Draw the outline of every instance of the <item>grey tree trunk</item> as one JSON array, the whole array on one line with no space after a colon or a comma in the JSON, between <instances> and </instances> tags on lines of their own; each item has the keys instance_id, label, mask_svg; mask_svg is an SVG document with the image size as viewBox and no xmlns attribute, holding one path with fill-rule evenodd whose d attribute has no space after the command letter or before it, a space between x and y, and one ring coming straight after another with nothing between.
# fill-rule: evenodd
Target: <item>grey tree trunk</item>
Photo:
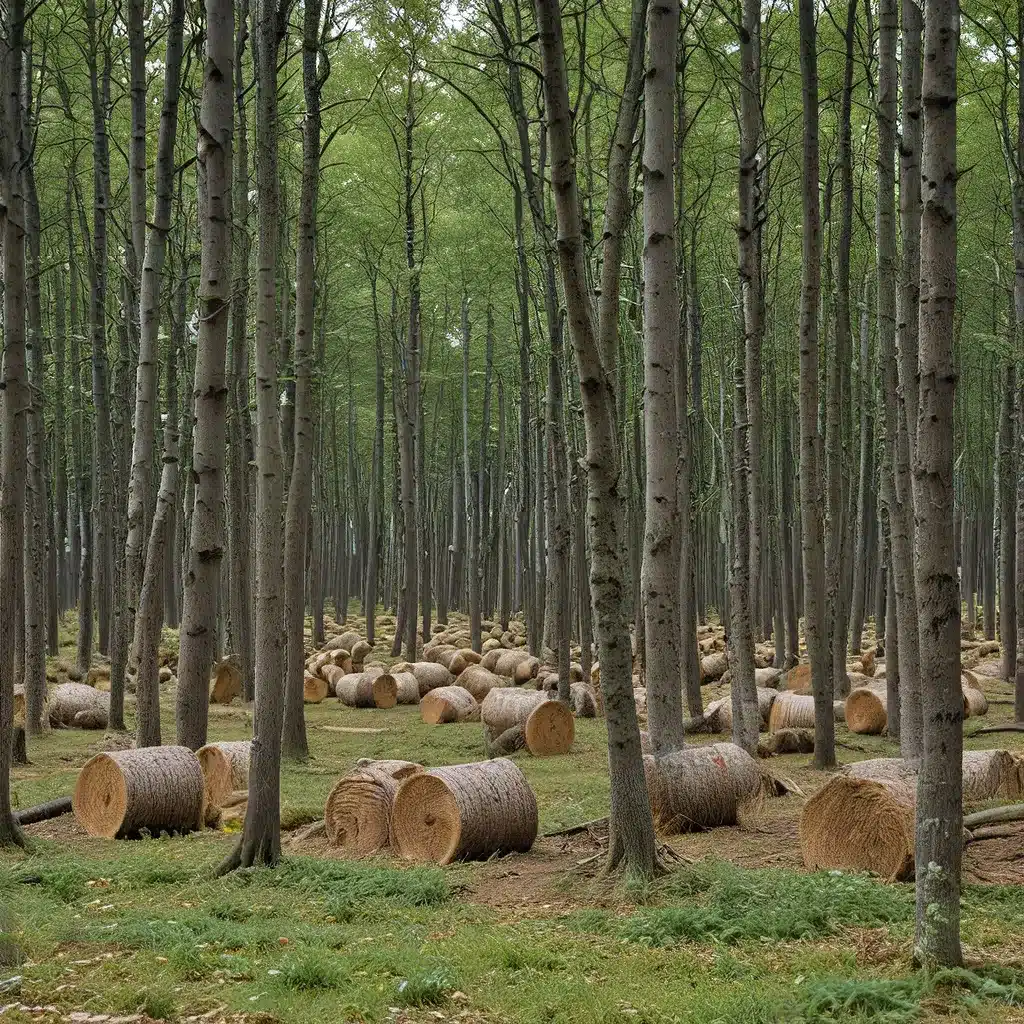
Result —
<instances>
[{"instance_id":1,"label":"grey tree trunk","mask_svg":"<svg viewBox=\"0 0 1024 1024\"><path fill-rule=\"evenodd\" d=\"M622 529L625 519L625 497L618 486L621 465L616 434L615 395L594 327L586 280L560 9L557 0L535 0L544 82L545 108L554 199L559 232L558 255L570 330L582 392L587 441L588 493L588 528L591 544L591 589L608 726L611 788L609 868L624 864L629 874L651 878L657 862L650 804L644 779L638 726L631 684L631 655ZM631 81L632 61L641 60L645 3L634 3L626 81ZM631 147L628 143L618 155L628 163ZM619 121L632 115L629 108L620 107ZM625 210L625 196L615 197ZM620 234L626 217L616 225Z\"/></svg>"},{"instance_id":2,"label":"grey tree trunk","mask_svg":"<svg viewBox=\"0 0 1024 1024\"><path fill-rule=\"evenodd\" d=\"M250 702L254 695L254 664L251 533L252 477L252 427L249 409L249 355L248 318L251 260L251 241L249 233L250 189L248 134L246 120L246 86L243 75L248 34L249 0L241 0L236 11L235 44L235 124L232 207L234 225L233 252L234 263L230 321L230 386L228 433L228 553L230 572L229 612L234 653L238 655L242 677L242 697Z\"/></svg>"},{"instance_id":3,"label":"grey tree trunk","mask_svg":"<svg viewBox=\"0 0 1024 1024\"><path fill-rule=\"evenodd\" d=\"M649 731L655 754L666 754L684 746L679 666L678 567L677 423L675 367L679 343L679 303L676 278L674 186L675 75L679 16L678 0L650 0L647 29L649 56L644 95L643 210L644 331L645 521L641 584L645 631Z\"/></svg>"},{"instance_id":4,"label":"grey tree trunk","mask_svg":"<svg viewBox=\"0 0 1024 1024\"><path fill-rule=\"evenodd\" d=\"M918 614L913 550L915 503L911 476L917 427L918 387L917 348L920 262L921 54L921 12L916 0L902 0L901 84L902 102L902 127L900 143L900 216L902 235L902 252L897 294L897 351L899 408L894 443L894 502L890 508L891 559L896 603L897 641L900 653L901 717L901 748L905 756L920 757L922 740L921 693L924 678L919 647Z\"/></svg>"},{"instance_id":5,"label":"grey tree trunk","mask_svg":"<svg viewBox=\"0 0 1024 1024\"><path fill-rule=\"evenodd\" d=\"M232 234L231 217L234 31L232 0L211 0L207 5L207 45L202 102L198 127L197 153L205 200L201 208L202 250L198 298L200 320L195 369L192 474L195 486L180 640L176 717L178 743L196 749L206 743L209 677L216 654L216 627L221 561L224 550L224 479L227 399L228 390L225 372L231 279Z\"/></svg>"},{"instance_id":6,"label":"grey tree trunk","mask_svg":"<svg viewBox=\"0 0 1024 1024\"><path fill-rule=\"evenodd\" d=\"M279 44L286 28L285 11L273 0L262 0L256 12L255 55L257 90L256 163L259 221L256 315L256 450L257 472L255 540L256 555L255 678L254 726L249 781L249 799L243 833L238 846L219 867L220 873L257 864L275 865L280 860L280 766L286 639L282 588L283 566L282 506L284 468L279 423L275 334L277 249L279 228L277 71ZM231 0L207 0L208 4L231 12Z\"/></svg>"},{"instance_id":7,"label":"grey tree trunk","mask_svg":"<svg viewBox=\"0 0 1024 1024\"><path fill-rule=\"evenodd\" d=\"M0 230L2 237L4 359L2 368L4 395L0 425L0 475L5 483L0 492L0 847L24 844L24 837L11 809L10 776L12 754L15 650L19 625L15 612L23 587L21 571L23 517L26 489L26 411L28 404L25 351L26 290L25 285L25 206L21 168L21 88L24 40L24 12L22 0L10 0L0 35L0 83L2 87L2 108L0 112L0 178L5 202L0 205Z\"/></svg>"},{"instance_id":8,"label":"grey tree trunk","mask_svg":"<svg viewBox=\"0 0 1024 1024\"><path fill-rule=\"evenodd\" d=\"M23 124L20 144L25 205L28 276L26 284L29 370L31 386L27 393L31 402L27 412L27 454L28 464L23 557L25 620L24 647L24 679L26 703L25 727L28 735L39 734L50 727L45 714L46 681L47 563L47 518L45 402L46 391L43 361L44 342L40 276L41 272L40 250L41 236L40 212L34 172L34 147L30 142L33 113L31 51L25 50L29 73L25 75Z\"/></svg>"},{"instance_id":9,"label":"grey tree trunk","mask_svg":"<svg viewBox=\"0 0 1024 1024\"><path fill-rule=\"evenodd\" d=\"M284 756L304 761L308 755L304 714L304 682L305 672L304 633L307 553L306 534L312 495L315 396L313 381L313 347L315 280L316 224L320 168L321 127L320 96L331 64L319 62L322 12L320 0L305 0L303 19L303 87L305 107L301 193L299 203L296 278L294 365L295 372L294 459L289 483L285 525L285 564L287 649L286 688L282 744Z\"/></svg>"},{"instance_id":10,"label":"grey tree trunk","mask_svg":"<svg viewBox=\"0 0 1024 1024\"><path fill-rule=\"evenodd\" d=\"M803 106L803 271L800 308L800 481L806 641L810 658L815 707L815 739L814 764L819 769L835 765L833 691L825 595L823 531L820 512L822 502L821 459L821 440L818 422L819 382L819 355L818 310L820 287L819 121L815 0L799 0L800 53Z\"/></svg>"},{"instance_id":11,"label":"grey tree trunk","mask_svg":"<svg viewBox=\"0 0 1024 1024\"><path fill-rule=\"evenodd\" d=\"M760 99L760 0L744 0L740 40L740 115L739 219L737 227L743 330L735 359L731 506L733 519L732 553L729 578L729 638L732 672L733 740L752 754L756 748L760 721L754 679L754 636L752 617L756 604L751 589L760 587L760 494L756 478L760 447L762 306L760 232L758 203L761 132ZM753 421L755 414L759 422L755 433Z\"/></svg>"},{"instance_id":12,"label":"grey tree trunk","mask_svg":"<svg viewBox=\"0 0 1024 1024\"><path fill-rule=\"evenodd\" d=\"M956 290L957 221L956 187L957 183L957 51L959 39L959 5L957 0L927 0L925 11L924 69L922 87L924 126L921 171L926 187L921 218L921 290L919 348L920 400L914 469L915 547L922 678L923 746L917 789L915 858L917 902L915 960L926 966L961 966L960 925L960 886L962 847L962 696L960 678L960 606L954 540L954 407L956 372L953 349Z\"/></svg>"}]
</instances>

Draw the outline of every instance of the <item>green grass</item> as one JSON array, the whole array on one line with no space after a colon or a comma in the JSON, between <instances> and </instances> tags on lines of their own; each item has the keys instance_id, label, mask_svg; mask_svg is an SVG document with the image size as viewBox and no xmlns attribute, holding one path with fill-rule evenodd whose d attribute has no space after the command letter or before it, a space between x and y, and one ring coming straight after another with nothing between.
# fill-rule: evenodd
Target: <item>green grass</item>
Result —
<instances>
[{"instance_id":1,"label":"green grass","mask_svg":"<svg viewBox=\"0 0 1024 1024\"><path fill-rule=\"evenodd\" d=\"M22 1001L96 1013L142 1013L159 1021L206 1013L250 1015L252 1024L318 1024L459 1021L469 1024L909 1024L916 1021L1023 1021L1020 971L979 968L981 962L1019 965L1024 939L1024 897L1018 887L966 887L962 928L973 970L925 976L909 970L914 908L912 887L836 873L806 874L784 868L746 870L721 859L698 859L643 887L608 888L577 869L571 853L541 888L523 899L478 901L482 869L514 894L532 862L523 858L492 866L410 867L386 860L352 862L288 855L280 866L215 878L213 872L235 837L211 833L127 842L34 840L28 852L0 854L0 966L23 975ZM306 709L311 759L283 766L283 817L292 824L320 817L329 788L360 757L404 757L430 766L478 759L483 753L479 725L425 727L413 708L360 712L331 702ZM609 789L603 723L579 721L573 753L557 759L516 758L537 794L542 832L606 815ZM32 765L16 769L14 793L22 807L71 791L78 766L102 746L102 735L67 730L31 744ZM210 710L211 739L245 738L251 730L250 713L237 707ZM843 759L892 753L887 739L844 735ZM684 840L686 856L725 856L738 834L730 831L720 852L716 832ZM813 781L804 758L794 756L771 763L783 775ZM173 736L173 701L164 697L164 736ZM338 727L384 729L379 733L337 731ZM756 832L740 839L756 850Z\"/></svg>"}]
</instances>

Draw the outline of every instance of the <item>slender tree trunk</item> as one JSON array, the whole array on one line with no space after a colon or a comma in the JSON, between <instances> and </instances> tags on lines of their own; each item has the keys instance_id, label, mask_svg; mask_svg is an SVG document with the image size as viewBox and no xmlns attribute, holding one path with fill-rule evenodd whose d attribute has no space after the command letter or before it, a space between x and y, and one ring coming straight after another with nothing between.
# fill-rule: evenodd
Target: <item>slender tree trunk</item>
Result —
<instances>
[{"instance_id":1,"label":"slender tree trunk","mask_svg":"<svg viewBox=\"0 0 1024 1024\"><path fill-rule=\"evenodd\" d=\"M258 864L274 865L280 860L280 790L281 730L286 642L282 587L283 567L283 534L281 518L284 467L280 440L275 336L276 284L279 203L277 146L278 138L277 72L279 44L286 26L285 13L274 0L263 0L258 9L255 36L255 56L257 88L256 173L259 202L259 232L257 265L256 336L257 487L255 543L256 553L255 680L254 729L249 778L249 798L243 834L237 847L218 869L221 873ZM208 4L231 7L231 0L207 0Z\"/></svg>"},{"instance_id":2,"label":"slender tree trunk","mask_svg":"<svg viewBox=\"0 0 1024 1024\"><path fill-rule=\"evenodd\" d=\"M803 267L800 312L800 492L807 647L810 657L815 706L815 767L828 768L835 764L833 694L825 595L823 531L820 512L822 500L820 456L821 440L818 424L819 381L818 307L820 295L820 229L817 44L814 0L799 0L800 48L803 106Z\"/></svg>"},{"instance_id":3,"label":"slender tree trunk","mask_svg":"<svg viewBox=\"0 0 1024 1024\"><path fill-rule=\"evenodd\" d=\"M588 492L588 525L591 541L591 584L609 736L611 798L609 868L623 863L629 873L649 878L657 868L653 825L642 765L639 732L631 683L631 651L627 622L627 594L622 529L625 519L625 497L619 487L620 465L616 435L615 396L594 328L586 279L570 121L568 90L560 12L557 0L535 0L544 79L544 92L554 200L559 231L558 255L570 329L582 391L587 440ZM631 60L640 60L636 45L643 32L644 3L634 3L631 39ZM620 108L620 121L630 115L629 109ZM628 164L629 144L623 152ZM631 81L630 66L625 81ZM621 233L624 221L616 225Z\"/></svg>"},{"instance_id":4,"label":"slender tree trunk","mask_svg":"<svg viewBox=\"0 0 1024 1024\"><path fill-rule=\"evenodd\" d=\"M0 847L24 844L24 837L11 811L10 774L12 757L14 664L18 625L16 608L23 584L21 568L23 515L26 489L26 409L28 405L25 357L25 210L19 141L21 137L21 87L24 40L24 11L21 0L9 0L0 35L0 79L3 105L0 115L0 171L5 202L0 208L0 226L3 242L3 322L4 354L2 371L4 395L0 425L0 477L4 482L0 494Z\"/></svg>"},{"instance_id":5,"label":"slender tree trunk","mask_svg":"<svg viewBox=\"0 0 1024 1024\"><path fill-rule=\"evenodd\" d=\"M962 697L960 679L960 607L954 544L953 514L954 435L953 424L956 372L954 361L954 319L956 295L957 221L956 71L960 16L958 0L926 0L922 95L924 114L922 181L927 182L921 218L921 272L919 354L920 400L914 468L915 546L921 662L923 726L923 750L917 790L915 855L917 895L915 959L926 966L958 966L963 962L960 941L960 885L962 846Z\"/></svg>"},{"instance_id":6,"label":"slender tree trunk","mask_svg":"<svg viewBox=\"0 0 1024 1024\"><path fill-rule=\"evenodd\" d=\"M231 219L234 28L232 0L209 0L207 6L206 61L197 151L204 198L200 211L203 237L199 292L200 320L195 369L192 474L195 484L178 665L179 678L176 715L178 743L195 749L206 743L209 677L216 652L216 622L221 563L224 547L224 475L228 386L225 373L231 277L232 234Z\"/></svg>"},{"instance_id":7,"label":"slender tree trunk","mask_svg":"<svg viewBox=\"0 0 1024 1024\"><path fill-rule=\"evenodd\" d=\"M163 268L171 222L175 163L174 159L185 10L184 0L174 0L169 11L164 69L164 88L156 157L154 214L147 233L141 283L139 318L139 348L124 567L126 603L124 628L136 637L135 658L139 662L139 639L146 647L147 660L158 647L163 609L160 591L166 530L149 525L148 511L152 503L154 439L159 370L159 343ZM176 485L177 445L177 412L168 407L160 492L157 502L165 522L174 501L163 493L165 483ZM145 679L149 690L142 695L143 679L138 673L137 737L140 745L160 744L159 708L143 702L154 697L155 676ZM151 548L161 560L151 568L149 620L139 628L136 624L139 598ZM132 7L139 6L138 40L133 35L133 71L135 58L134 47L145 47L141 23L141 3L133 0ZM143 188L145 176L145 120L142 114L143 146L142 158ZM145 560L142 543L148 529L150 537ZM146 671L155 671L155 659ZM145 102L144 80L141 99ZM167 479L172 467L175 475Z\"/></svg>"},{"instance_id":8,"label":"slender tree trunk","mask_svg":"<svg viewBox=\"0 0 1024 1024\"><path fill-rule=\"evenodd\" d=\"M314 412L316 401L313 380L313 354L316 223L320 165L321 129L320 96L326 76L319 66L320 40L322 14L320 0L306 0L303 10L303 87L306 110L303 128L303 157L297 245L294 358L295 366L295 431L293 468L289 483L285 527L285 569L287 632L287 672L282 747L285 756L303 761L308 755L304 714L304 680L305 674L304 631L307 557L306 530L312 498L312 470L314 439Z\"/></svg>"},{"instance_id":9,"label":"slender tree trunk","mask_svg":"<svg viewBox=\"0 0 1024 1024\"><path fill-rule=\"evenodd\" d=\"M239 656L243 699L251 701L254 695L254 665L251 532L250 518L251 498L252 431L249 407L249 340L247 326L249 304L251 239L249 234L250 188L248 134L246 120L245 52L248 39L249 0L240 0L236 13L235 40L235 126L232 207L234 225L233 248L234 265L231 304L228 445L228 553L230 569L229 610L234 651Z\"/></svg>"}]
</instances>

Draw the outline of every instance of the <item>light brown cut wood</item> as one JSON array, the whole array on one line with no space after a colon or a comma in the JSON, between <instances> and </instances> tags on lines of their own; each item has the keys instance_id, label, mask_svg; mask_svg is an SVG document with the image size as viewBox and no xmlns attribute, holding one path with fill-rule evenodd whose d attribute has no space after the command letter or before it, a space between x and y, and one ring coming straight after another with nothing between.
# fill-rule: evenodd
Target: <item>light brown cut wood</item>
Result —
<instances>
[{"instance_id":1,"label":"light brown cut wood","mask_svg":"<svg viewBox=\"0 0 1024 1024\"><path fill-rule=\"evenodd\" d=\"M490 690L481 705L481 718L489 741L493 742L501 734L516 725L523 726L527 749L536 756L546 756L566 753L571 748L574 737L574 719L570 709L541 691L503 687Z\"/></svg>"}]
</instances>

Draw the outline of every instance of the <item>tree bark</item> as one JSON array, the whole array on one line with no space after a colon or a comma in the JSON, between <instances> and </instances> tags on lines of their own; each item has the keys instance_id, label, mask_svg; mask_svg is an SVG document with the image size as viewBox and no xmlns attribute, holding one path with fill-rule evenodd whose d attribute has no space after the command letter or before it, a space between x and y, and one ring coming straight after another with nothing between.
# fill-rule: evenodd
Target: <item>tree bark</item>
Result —
<instances>
[{"instance_id":1,"label":"tree bark","mask_svg":"<svg viewBox=\"0 0 1024 1024\"><path fill-rule=\"evenodd\" d=\"M0 115L0 168L5 202L0 207L0 228L3 240L3 319L4 355L2 371L4 395L0 427L0 476L4 484L0 492L0 847L24 844L24 837L11 809L10 776L12 754L14 665L18 623L15 611L22 589L21 565L23 516L26 488L26 408L28 404L25 357L25 208L19 142L21 135L21 86L24 40L24 11L22 0L10 0L0 35L0 78L3 106Z\"/></svg>"},{"instance_id":2,"label":"tree bark","mask_svg":"<svg viewBox=\"0 0 1024 1024\"><path fill-rule=\"evenodd\" d=\"M652 877L657 863L650 803L644 779L639 732L631 684L631 662L623 540L625 506L616 433L615 396L595 332L586 281L560 9L557 0L535 0L544 82L544 91L553 191L558 227L558 254L569 324L582 392L587 439L588 501L588 526L591 542L591 584L608 729L611 790L609 868L623 863L628 872L641 877ZM645 16L643 0L636 0L632 22L631 53L637 54L635 47ZM630 116L628 109L620 109L620 119ZM629 146L624 153L628 164Z\"/></svg>"},{"instance_id":3,"label":"tree bark","mask_svg":"<svg viewBox=\"0 0 1024 1024\"><path fill-rule=\"evenodd\" d=\"M295 369L295 422L294 461L289 483L285 527L285 556L287 652L286 687L282 747L285 756L304 761L308 755L304 714L304 684L305 674L304 631L307 557L306 532L312 497L312 470L314 439L314 416L313 354L316 224L320 168L321 127L320 96L330 65L319 66L322 11L320 0L306 0L303 16L303 88L305 104L301 193L299 203L296 278L294 365Z\"/></svg>"},{"instance_id":4,"label":"tree bark","mask_svg":"<svg viewBox=\"0 0 1024 1024\"><path fill-rule=\"evenodd\" d=\"M803 106L803 265L800 311L800 492L807 648L809 652L815 705L815 739L814 764L819 769L835 765L833 691L825 596L823 533L820 513L822 498L820 457L821 439L818 424L819 380L818 306L820 295L819 117L818 104L817 50L814 0L799 0L800 53Z\"/></svg>"},{"instance_id":5,"label":"tree bark","mask_svg":"<svg viewBox=\"0 0 1024 1024\"><path fill-rule=\"evenodd\" d=\"M249 778L249 797L243 833L238 845L218 869L221 873L258 864L273 866L280 860L280 791L281 729L286 642L281 580L283 575L281 508L284 470L279 427L275 326L279 199L278 190L278 111L277 92L278 48L286 26L284 10L273 0L263 0L256 15L255 54L257 89L256 160L259 221L257 265L256 330L257 495L255 541L256 552L255 679L254 727ZM231 8L231 0L207 0L208 4Z\"/></svg>"},{"instance_id":6,"label":"tree bark","mask_svg":"<svg viewBox=\"0 0 1024 1024\"><path fill-rule=\"evenodd\" d=\"M224 479L227 399L228 390L225 372L231 277L232 234L231 217L234 32L232 0L211 0L207 5L206 60L197 147L200 174L205 195L201 208L202 246L199 293L199 330L195 370L192 472L195 486L178 662L177 735L179 744L196 749L206 743L209 677L216 654L216 623L221 561L224 549Z\"/></svg>"},{"instance_id":7,"label":"tree bark","mask_svg":"<svg viewBox=\"0 0 1024 1024\"><path fill-rule=\"evenodd\" d=\"M921 167L924 190L921 218L921 253L919 353L920 394L914 467L915 557L922 681L923 749L917 788L915 857L917 903L915 959L924 966L961 966L960 925L960 884L962 849L962 733L963 701L960 679L960 608L953 526L954 488L954 406L956 375L954 360L954 319L956 295L957 209L956 75L959 34L958 0L926 0L923 83L924 128Z\"/></svg>"}]
</instances>

